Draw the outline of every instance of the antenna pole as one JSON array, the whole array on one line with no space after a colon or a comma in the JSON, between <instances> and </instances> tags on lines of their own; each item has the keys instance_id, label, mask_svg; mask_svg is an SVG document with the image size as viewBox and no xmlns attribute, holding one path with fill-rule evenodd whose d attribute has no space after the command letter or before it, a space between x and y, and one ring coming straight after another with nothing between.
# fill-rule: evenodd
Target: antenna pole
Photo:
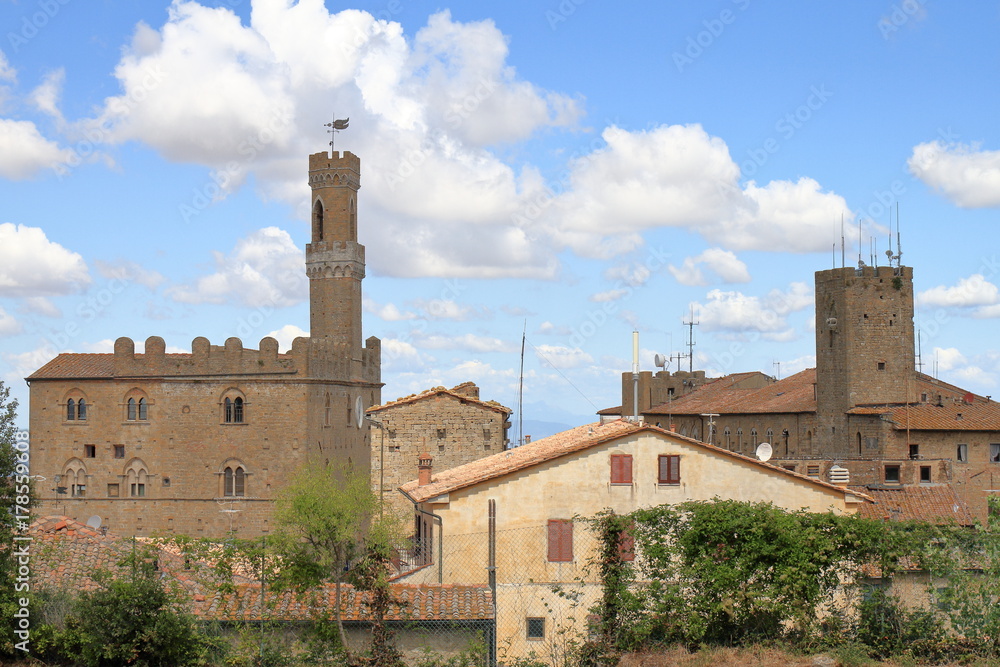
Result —
<instances>
[{"instance_id":1,"label":"antenna pole","mask_svg":"<svg viewBox=\"0 0 1000 667\"><path fill-rule=\"evenodd\" d=\"M519 387L518 394L518 445L523 444L523 374L524 358L526 335L526 321L525 319L522 334L522 342L520 360Z\"/></svg>"},{"instance_id":2,"label":"antenna pole","mask_svg":"<svg viewBox=\"0 0 1000 667\"><path fill-rule=\"evenodd\" d=\"M689 364L689 372L693 372L693 348L695 344L693 336L693 327L700 323L694 321L693 308L692 304L691 309L690 321L686 322L682 321L683 325L689 328L688 344L689 350L688 356Z\"/></svg>"},{"instance_id":3,"label":"antenna pole","mask_svg":"<svg viewBox=\"0 0 1000 667\"><path fill-rule=\"evenodd\" d=\"M841 222L841 237L842 259L842 264L841 268L844 268L846 265L846 255L845 242L844 221L844 217L842 213Z\"/></svg>"},{"instance_id":4,"label":"antenna pole","mask_svg":"<svg viewBox=\"0 0 1000 667\"><path fill-rule=\"evenodd\" d=\"M918 372L922 372L922 368L923 364L922 359L921 336L921 331L919 328L917 331L917 364Z\"/></svg>"},{"instance_id":5,"label":"antenna pole","mask_svg":"<svg viewBox=\"0 0 1000 667\"><path fill-rule=\"evenodd\" d=\"M639 422L639 358L639 338L638 331L634 330L633 333L633 413L634 424Z\"/></svg>"}]
</instances>

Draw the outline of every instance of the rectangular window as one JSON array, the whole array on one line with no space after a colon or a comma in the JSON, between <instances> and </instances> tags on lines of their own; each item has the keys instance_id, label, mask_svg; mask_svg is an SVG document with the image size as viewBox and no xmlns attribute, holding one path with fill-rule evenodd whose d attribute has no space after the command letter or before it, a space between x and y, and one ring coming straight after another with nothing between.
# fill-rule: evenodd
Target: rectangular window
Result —
<instances>
[{"instance_id":1,"label":"rectangular window","mask_svg":"<svg viewBox=\"0 0 1000 667\"><path fill-rule=\"evenodd\" d=\"M877 362L877 370L880 371L884 371L885 369L885 362L879 361L881 362Z\"/></svg>"},{"instance_id":2,"label":"rectangular window","mask_svg":"<svg viewBox=\"0 0 1000 667\"><path fill-rule=\"evenodd\" d=\"M783 468L789 471L794 472L796 471L796 465L794 464L788 464L783 466Z\"/></svg>"},{"instance_id":3,"label":"rectangular window","mask_svg":"<svg viewBox=\"0 0 1000 667\"><path fill-rule=\"evenodd\" d=\"M545 619L540 617L530 617L526 619L526 637L530 640L544 640L545 636Z\"/></svg>"},{"instance_id":4,"label":"rectangular window","mask_svg":"<svg viewBox=\"0 0 1000 667\"><path fill-rule=\"evenodd\" d=\"M908 450L909 448L909 459L919 459L919 444L910 444Z\"/></svg>"},{"instance_id":5,"label":"rectangular window","mask_svg":"<svg viewBox=\"0 0 1000 667\"><path fill-rule=\"evenodd\" d=\"M990 444L990 462L1000 462L1000 444L993 443L995 444Z\"/></svg>"},{"instance_id":6,"label":"rectangular window","mask_svg":"<svg viewBox=\"0 0 1000 667\"><path fill-rule=\"evenodd\" d=\"M624 454L612 454L610 457L611 473L611 484L632 484L632 456Z\"/></svg>"},{"instance_id":7,"label":"rectangular window","mask_svg":"<svg viewBox=\"0 0 1000 667\"><path fill-rule=\"evenodd\" d=\"M931 483L931 466L920 466L920 483Z\"/></svg>"},{"instance_id":8,"label":"rectangular window","mask_svg":"<svg viewBox=\"0 0 1000 667\"><path fill-rule=\"evenodd\" d=\"M820 473L820 465L807 465L807 475L811 477L818 477Z\"/></svg>"},{"instance_id":9,"label":"rectangular window","mask_svg":"<svg viewBox=\"0 0 1000 667\"><path fill-rule=\"evenodd\" d=\"M115 483L109 483L107 486L107 496L110 498L115 498L119 497L119 484Z\"/></svg>"},{"instance_id":10,"label":"rectangular window","mask_svg":"<svg viewBox=\"0 0 1000 667\"><path fill-rule=\"evenodd\" d=\"M96 445L84 445L85 455L86 458L96 458Z\"/></svg>"},{"instance_id":11,"label":"rectangular window","mask_svg":"<svg viewBox=\"0 0 1000 667\"><path fill-rule=\"evenodd\" d=\"M662 485L680 485L680 471L679 467L680 455L659 455L658 460L658 483Z\"/></svg>"},{"instance_id":12,"label":"rectangular window","mask_svg":"<svg viewBox=\"0 0 1000 667\"><path fill-rule=\"evenodd\" d=\"M956 455L959 462L968 462L968 444L957 444L957 451Z\"/></svg>"},{"instance_id":13,"label":"rectangular window","mask_svg":"<svg viewBox=\"0 0 1000 667\"><path fill-rule=\"evenodd\" d=\"M572 520L553 519L548 521L548 562L573 562L573 524Z\"/></svg>"},{"instance_id":14,"label":"rectangular window","mask_svg":"<svg viewBox=\"0 0 1000 667\"><path fill-rule=\"evenodd\" d=\"M130 488L131 496L134 497L145 497L145 483L133 483Z\"/></svg>"},{"instance_id":15,"label":"rectangular window","mask_svg":"<svg viewBox=\"0 0 1000 667\"><path fill-rule=\"evenodd\" d=\"M900 479L900 465L886 465L884 468L884 479L885 483L899 483Z\"/></svg>"},{"instance_id":16,"label":"rectangular window","mask_svg":"<svg viewBox=\"0 0 1000 667\"><path fill-rule=\"evenodd\" d=\"M445 450L445 446L446 445L442 444L438 446L438 451L440 452L444 452Z\"/></svg>"},{"instance_id":17,"label":"rectangular window","mask_svg":"<svg viewBox=\"0 0 1000 667\"><path fill-rule=\"evenodd\" d=\"M119 459L125 459L125 449L124 445L114 445L114 458Z\"/></svg>"},{"instance_id":18,"label":"rectangular window","mask_svg":"<svg viewBox=\"0 0 1000 667\"><path fill-rule=\"evenodd\" d=\"M71 495L74 497L86 497L86 485L82 484L73 484L71 490Z\"/></svg>"}]
</instances>

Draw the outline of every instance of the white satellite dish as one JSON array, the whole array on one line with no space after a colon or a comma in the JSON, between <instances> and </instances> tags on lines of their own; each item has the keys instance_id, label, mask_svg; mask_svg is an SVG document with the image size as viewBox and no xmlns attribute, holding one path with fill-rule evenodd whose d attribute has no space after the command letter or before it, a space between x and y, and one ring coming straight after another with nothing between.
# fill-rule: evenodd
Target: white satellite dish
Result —
<instances>
[{"instance_id":1,"label":"white satellite dish","mask_svg":"<svg viewBox=\"0 0 1000 667\"><path fill-rule=\"evenodd\" d=\"M667 361L664 355L658 353L654 355L654 365L660 368L664 368Z\"/></svg>"},{"instance_id":2,"label":"white satellite dish","mask_svg":"<svg viewBox=\"0 0 1000 667\"><path fill-rule=\"evenodd\" d=\"M102 524L102 520L100 516L94 515L87 520L86 525L96 530L100 528Z\"/></svg>"},{"instance_id":3,"label":"white satellite dish","mask_svg":"<svg viewBox=\"0 0 1000 667\"><path fill-rule=\"evenodd\" d=\"M763 442L758 445L755 451L756 455L759 461L765 462L769 460L772 456L773 451L771 446L768 442Z\"/></svg>"}]
</instances>

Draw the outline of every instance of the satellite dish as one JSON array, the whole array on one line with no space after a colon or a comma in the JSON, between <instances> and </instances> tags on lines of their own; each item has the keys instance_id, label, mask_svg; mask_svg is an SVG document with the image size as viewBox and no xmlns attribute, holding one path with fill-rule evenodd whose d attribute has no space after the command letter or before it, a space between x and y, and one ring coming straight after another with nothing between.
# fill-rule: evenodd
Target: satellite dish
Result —
<instances>
[{"instance_id":1,"label":"satellite dish","mask_svg":"<svg viewBox=\"0 0 1000 667\"><path fill-rule=\"evenodd\" d=\"M356 424L359 429L363 427L365 412L364 414L363 402L360 395L356 397L355 404Z\"/></svg>"},{"instance_id":2,"label":"satellite dish","mask_svg":"<svg viewBox=\"0 0 1000 667\"><path fill-rule=\"evenodd\" d=\"M100 516L94 515L87 520L86 525L96 530L100 528L102 524L102 520Z\"/></svg>"},{"instance_id":3,"label":"satellite dish","mask_svg":"<svg viewBox=\"0 0 1000 667\"><path fill-rule=\"evenodd\" d=\"M661 354L658 353L654 355L654 365L660 368L664 368L666 364L666 358Z\"/></svg>"},{"instance_id":4,"label":"satellite dish","mask_svg":"<svg viewBox=\"0 0 1000 667\"><path fill-rule=\"evenodd\" d=\"M773 452L770 443L764 442L758 445L755 451L756 456L760 461L764 462L768 461L771 457Z\"/></svg>"}]
</instances>

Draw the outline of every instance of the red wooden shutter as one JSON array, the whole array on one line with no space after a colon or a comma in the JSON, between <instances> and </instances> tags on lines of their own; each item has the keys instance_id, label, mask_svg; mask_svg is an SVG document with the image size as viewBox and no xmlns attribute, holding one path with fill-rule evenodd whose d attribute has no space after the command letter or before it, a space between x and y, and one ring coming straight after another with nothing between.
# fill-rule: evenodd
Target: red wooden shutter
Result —
<instances>
[{"instance_id":1,"label":"red wooden shutter","mask_svg":"<svg viewBox=\"0 0 1000 667\"><path fill-rule=\"evenodd\" d=\"M680 484L680 471L679 469L680 455L661 455L658 457L659 479L659 484Z\"/></svg>"},{"instance_id":2,"label":"red wooden shutter","mask_svg":"<svg viewBox=\"0 0 1000 667\"><path fill-rule=\"evenodd\" d=\"M548 521L548 561L553 562L571 562L573 559L573 522L570 520L553 519Z\"/></svg>"},{"instance_id":3,"label":"red wooden shutter","mask_svg":"<svg viewBox=\"0 0 1000 667\"><path fill-rule=\"evenodd\" d=\"M632 455L614 454L610 456L611 468L611 484L632 484Z\"/></svg>"},{"instance_id":4,"label":"red wooden shutter","mask_svg":"<svg viewBox=\"0 0 1000 667\"><path fill-rule=\"evenodd\" d=\"M619 543L619 555L622 560L628 562L634 561L635 557L634 547L635 541L630 529L622 531Z\"/></svg>"}]
</instances>

